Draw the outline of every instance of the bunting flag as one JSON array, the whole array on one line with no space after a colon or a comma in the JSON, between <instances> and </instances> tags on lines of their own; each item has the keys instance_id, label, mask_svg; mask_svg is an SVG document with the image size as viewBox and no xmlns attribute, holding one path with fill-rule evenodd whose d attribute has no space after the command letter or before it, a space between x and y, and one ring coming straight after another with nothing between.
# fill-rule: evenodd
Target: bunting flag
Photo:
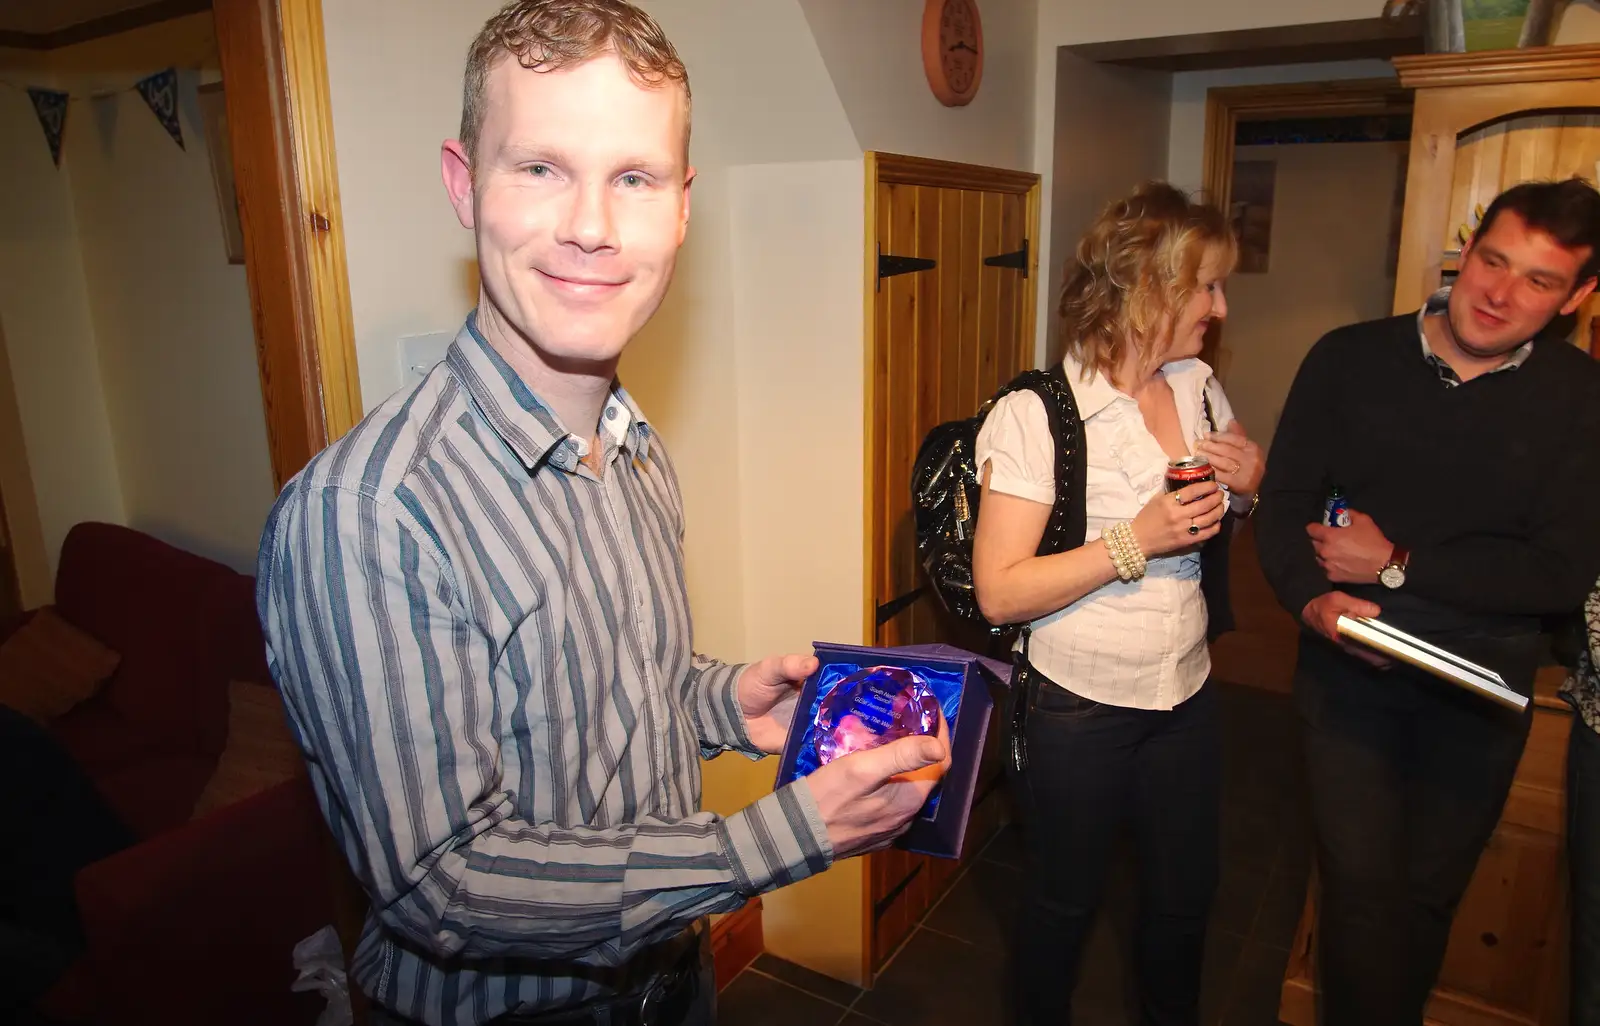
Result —
<instances>
[{"instance_id":1,"label":"bunting flag","mask_svg":"<svg viewBox=\"0 0 1600 1026\"><path fill-rule=\"evenodd\" d=\"M27 91L47 140L55 167L61 166L62 147L69 97L68 93L47 89L29 87Z\"/></svg>"},{"instance_id":2,"label":"bunting flag","mask_svg":"<svg viewBox=\"0 0 1600 1026\"><path fill-rule=\"evenodd\" d=\"M177 76L175 68L169 68L137 81L135 87L162 125L180 148L184 148L177 103Z\"/></svg>"}]
</instances>

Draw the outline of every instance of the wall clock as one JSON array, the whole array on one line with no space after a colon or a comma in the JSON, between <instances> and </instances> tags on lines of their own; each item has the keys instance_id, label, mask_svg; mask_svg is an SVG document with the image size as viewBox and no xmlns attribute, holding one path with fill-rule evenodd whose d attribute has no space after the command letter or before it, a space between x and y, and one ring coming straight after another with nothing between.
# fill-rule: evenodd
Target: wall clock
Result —
<instances>
[{"instance_id":1,"label":"wall clock","mask_svg":"<svg viewBox=\"0 0 1600 1026\"><path fill-rule=\"evenodd\" d=\"M984 61L982 28L976 0L925 0L922 29L922 52L925 73L934 95L946 106L965 106L976 95L981 81Z\"/></svg>"}]
</instances>

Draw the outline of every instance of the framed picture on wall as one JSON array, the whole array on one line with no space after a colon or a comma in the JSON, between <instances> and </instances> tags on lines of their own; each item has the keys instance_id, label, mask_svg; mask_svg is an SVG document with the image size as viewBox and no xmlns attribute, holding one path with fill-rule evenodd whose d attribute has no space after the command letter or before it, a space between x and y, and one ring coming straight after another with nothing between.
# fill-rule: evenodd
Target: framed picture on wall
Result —
<instances>
[{"instance_id":1,"label":"framed picture on wall","mask_svg":"<svg viewBox=\"0 0 1600 1026\"><path fill-rule=\"evenodd\" d=\"M1229 216L1240 248L1236 273L1265 273L1269 271L1275 189L1276 162L1272 160L1240 160L1234 166Z\"/></svg>"},{"instance_id":2,"label":"framed picture on wall","mask_svg":"<svg viewBox=\"0 0 1600 1026\"><path fill-rule=\"evenodd\" d=\"M241 265L245 263L244 243L237 198L225 100L224 85L221 81L203 84L198 87L199 103L219 209L228 263Z\"/></svg>"}]
</instances>

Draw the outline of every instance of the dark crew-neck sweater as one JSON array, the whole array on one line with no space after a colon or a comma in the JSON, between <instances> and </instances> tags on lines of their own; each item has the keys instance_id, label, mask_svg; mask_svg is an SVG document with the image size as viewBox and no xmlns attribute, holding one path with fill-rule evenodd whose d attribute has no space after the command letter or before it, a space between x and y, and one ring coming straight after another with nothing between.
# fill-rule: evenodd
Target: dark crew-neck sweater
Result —
<instances>
[{"instance_id":1,"label":"dark crew-neck sweater","mask_svg":"<svg viewBox=\"0 0 1600 1026\"><path fill-rule=\"evenodd\" d=\"M1538 633L1541 616L1579 609L1600 566L1600 365L1561 338L1540 338L1521 367L1480 375L1453 388L1445 385L1423 355L1415 313L1341 328L1322 338L1304 359L1290 392L1270 451L1256 524L1260 562L1281 603L1297 617L1312 598L1336 588L1380 604L1386 623L1443 642L1464 637L1524 637ZM1325 497L1337 485L1355 509L1371 516L1388 539L1412 551L1405 585L1394 592L1378 584L1331 586L1317 562L1304 525L1320 521Z\"/></svg>"}]
</instances>

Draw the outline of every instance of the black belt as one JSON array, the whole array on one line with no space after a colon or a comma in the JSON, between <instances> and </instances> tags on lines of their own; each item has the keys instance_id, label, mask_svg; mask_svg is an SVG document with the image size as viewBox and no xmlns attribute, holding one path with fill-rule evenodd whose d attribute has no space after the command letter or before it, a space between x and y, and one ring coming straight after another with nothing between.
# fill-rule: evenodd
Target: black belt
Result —
<instances>
[{"instance_id":1,"label":"black belt","mask_svg":"<svg viewBox=\"0 0 1600 1026\"><path fill-rule=\"evenodd\" d=\"M697 924L669 943L667 947L682 946L678 953L664 952L665 967L636 991L572 1008L546 1012L510 1013L492 1020L490 1026L590 1026L597 1023L606 1026L677 1026L685 1021L695 1007L701 984L702 946L706 941L704 928Z\"/></svg>"}]
</instances>

